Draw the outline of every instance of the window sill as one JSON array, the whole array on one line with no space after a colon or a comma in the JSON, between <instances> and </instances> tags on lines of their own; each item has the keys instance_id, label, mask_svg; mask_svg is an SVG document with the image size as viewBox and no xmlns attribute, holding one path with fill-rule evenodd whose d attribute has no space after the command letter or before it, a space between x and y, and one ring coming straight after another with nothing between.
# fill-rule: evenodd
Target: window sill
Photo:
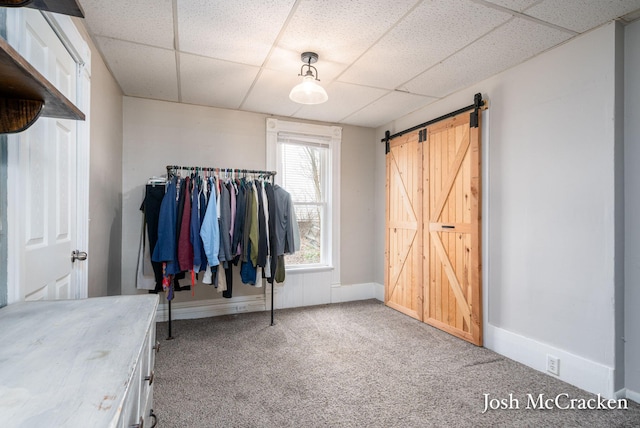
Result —
<instances>
[{"instance_id":1,"label":"window sill","mask_svg":"<svg viewBox=\"0 0 640 428\"><path fill-rule=\"evenodd\" d=\"M294 266L285 268L285 272L288 274L299 274L308 273L323 272L330 271L334 270L334 267L330 265L314 265L310 266Z\"/></svg>"}]
</instances>

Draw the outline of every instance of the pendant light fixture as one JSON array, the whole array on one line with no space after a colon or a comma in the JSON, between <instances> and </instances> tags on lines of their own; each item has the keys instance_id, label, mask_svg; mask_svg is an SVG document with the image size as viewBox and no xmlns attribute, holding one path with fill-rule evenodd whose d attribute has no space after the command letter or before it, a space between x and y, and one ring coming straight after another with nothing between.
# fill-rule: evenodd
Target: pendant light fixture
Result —
<instances>
[{"instance_id":1,"label":"pendant light fixture","mask_svg":"<svg viewBox=\"0 0 640 428\"><path fill-rule=\"evenodd\" d=\"M325 102L328 100L328 96L325 90L317 82L319 82L317 69L310 64L317 62L318 58L318 54L314 52L305 52L301 54L301 59L304 64L301 67L299 76L303 76L303 82L295 86L291 91L289 96L292 101L302 104L320 104Z\"/></svg>"}]
</instances>

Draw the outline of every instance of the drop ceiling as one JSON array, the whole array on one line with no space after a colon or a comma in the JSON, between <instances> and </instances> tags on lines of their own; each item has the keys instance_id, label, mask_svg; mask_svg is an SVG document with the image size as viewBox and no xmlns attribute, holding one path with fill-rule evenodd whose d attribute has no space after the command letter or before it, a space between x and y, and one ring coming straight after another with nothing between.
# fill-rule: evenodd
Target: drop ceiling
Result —
<instances>
[{"instance_id":1,"label":"drop ceiling","mask_svg":"<svg viewBox=\"0 0 640 428\"><path fill-rule=\"evenodd\" d=\"M88 30L125 95L130 96L369 127L380 126L520 63L542 52L614 19L629 21L639 16L640 0L252 0L78 0L84 10ZM329 95L329 101L321 105L303 106L288 100L289 90L300 81L300 54L305 51L317 52L320 58L316 64L321 82Z\"/></svg>"}]
</instances>

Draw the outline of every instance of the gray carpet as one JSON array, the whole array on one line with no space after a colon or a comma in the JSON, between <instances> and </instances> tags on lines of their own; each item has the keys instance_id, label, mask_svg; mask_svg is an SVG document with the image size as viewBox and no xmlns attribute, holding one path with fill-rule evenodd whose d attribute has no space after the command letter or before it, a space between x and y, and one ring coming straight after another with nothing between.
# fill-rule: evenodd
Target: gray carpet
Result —
<instances>
[{"instance_id":1,"label":"gray carpet","mask_svg":"<svg viewBox=\"0 0 640 428\"><path fill-rule=\"evenodd\" d=\"M640 426L640 404L629 401L627 410L595 410L527 409L527 396L553 398L561 394L560 406L568 405L568 399L594 399L593 395L485 349L476 347L386 307L376 300L276 311L276 326L269 326L269 312L256 313L172 322L174 340L166 341L167 323L159 323L157 332L162 348L156 359L154 410L158 417L158 427L452 427L512 426L517 427L625 427ZM520 409L483 411L486 393L492 398L509 398L510 393L519 401Z\"/></svg>"}]
</instances>

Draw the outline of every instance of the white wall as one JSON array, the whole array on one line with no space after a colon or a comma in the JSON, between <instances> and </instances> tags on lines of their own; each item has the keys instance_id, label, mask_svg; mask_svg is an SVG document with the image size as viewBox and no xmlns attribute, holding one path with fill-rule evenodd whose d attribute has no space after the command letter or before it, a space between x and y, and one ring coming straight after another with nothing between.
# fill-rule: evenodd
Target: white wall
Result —
<instances>
[{"instance_id":1,"label":"white wall","mask_svg":"<svg viewBox=\"0 0 640 428\"><path fill-rule=\"evenodd\" d=\"M145 183L150 176L166 174L165 165L205 166L253 169L266 169L266 115L222 109L124 97L123 108L124 119L123 172L122 275L122 294L135 294L135 266L141 223L140 205L142 201ZM375 133L373 129L350 126L343 126L341 157L342 188L341 193L341 285L345 285L338 291L331 287L330 275L321 285L309 284L307 275L289 274L285 286L277 291L276 307L296 306L325 303L332 301L372 297L374 252L372 207L375 155L372 148ZM190 292L177 293L176 303L184 309L184 317L213 315L220 312L207 312L195 307L201 300L207 305L216 306L221 299L220 295L208 286L198 285L193 298ZM221 309L228 312L255 302L251 296L262 295L264 290L241 284L237 275L233 293L235 306ZM243 301L240 296L249 296Z\"/></svg>"},{"instance_id":2,"label":"white wall","mask_svg":"<svg viewBox=\"0 0 640 428\"><path fill-rule=\"evenodd\" d=\"M75 19L76 25L90 47L92 54L91 97L89 205L88 288L88 297L95 297L120 294L121 288L120 276L122 229L122 201L121 197L122 187L122 92L87 33L82 20Z\"/></svg>"},{"instance_id":3,"label":"white wall","mask_svg":"<svg viewBox=\"0 0 640 428\"><path fill-rule=\"evenodd\" d=\"M640 20L625 27L625 115L624 119L625 149L625 228L626 232L625 247L625 325L626 353L625 384L628 396L636 401L640 402L640 246L640 167L640 99Z\"/></svg>"},{"instance_id":4,"label":"white wall","mask_svg":"<svg viewBox=\"0 0 640 428\"><path fill-rule=\"evenodd\" d=\"M616 26L612 23L584 35L513 68L377 130L378 137L382 138L386 129L396 132L473 103L473 93L481 92L489 104L483 131L483 168L484 320L485 346L544 372L548 352L560 358L560 378L583 388L610 396L614 394L615 342L615 218L615 127L615 48ZM384 191L376 191L376 229L379 235L384 235ZM378 151L377 190L384 182L384 151ZM378 237L376 253L379 265L383 263L384 241ZM383 277L378 268L375 279L382 283Z\"/></svg>"},{"instance_id":5,"label":"white wall","mask_svg":"<svg viewBox=\"0 0 640 428\"><path fill-rule=\"evenodd\" d=\"M135 294L135 275L142 216L139 209L144 195L144 187L149 177L165 175L167 165L224 167L251 169L264 169L266 160L265 145L265 116L234 111L128 97L124 97L123 106L124 121L123 130L123 189L122 294ZM210 286L198 285L195 290L197 299L214 299L220 297ZM234 282L234 294L261 294L262 290L247 286L239 286L239 280ZM194 300L190 292L181 292L176 295L176 302Z\"/></svg>"}]
</instances>

